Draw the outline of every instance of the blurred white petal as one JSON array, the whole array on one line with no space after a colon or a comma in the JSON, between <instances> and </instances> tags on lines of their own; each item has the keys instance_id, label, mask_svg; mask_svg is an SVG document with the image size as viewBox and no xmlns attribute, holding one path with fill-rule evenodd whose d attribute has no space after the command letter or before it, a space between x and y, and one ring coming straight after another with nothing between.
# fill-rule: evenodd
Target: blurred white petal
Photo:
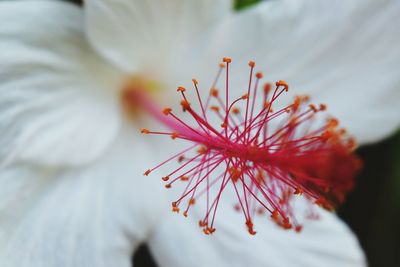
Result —
<instances>
[{"instance_id":1,"label":"blurred white petal","mask_svg":"<svg viewBox=\"0 0 400 267\"><path fill-rule=\"evenodd\" d=\"M174 61L174 53L179 51L178 47L194 38L203 30L212 25L231 11L232 0L157 0L153 1L131 0L90 0L85 2L87 29L89 38L93 46L103 55L119 67L129 72L143 72L148 71L152 72L156 69L166 64L168 60Z\"/></svg>"},{"instance_id":2,"label":"blurred white petal","mask_svg":"<svg viewBox=\"0 0 400 267\"><path fill-rule=\"evenodd\" d=\"M115 92L120 77L96 55L85 41L82 30L83 22L83 11L74 5L56 1L16 1L16 2L0 2L0 51L0 126L0 164L23 160L38 162L45 164L80 164L93 160L103 152L113 140L119 127L119 117L118 96Z\"/></svg>"},{"instance_id":3,"label":"blurred white petal","mask_svg":"<svg viewBox=\"0 0 400 267\"><path fill-rule=\"evenodd\" d=\"M352 233L332 214L324 214L322 221L306 224L303 234L287 233L265 220L257 223L257 236L251 237L239 223L240 218L226 207L217 232L213 237L204 236L195 225L180 218L161 218L162 195L152 177L143 177L139 174L155 161L155 144L151 147L144 142L132 143L136 136L128 131L116 137L119 125L118 102L119 74L99 58L84 41L82 10L62 2L1 2L0 15L0 49L10 53L0 55L0 157L11 165L0 172L0 192L0 266L129 266L131 253L153 228L157 230L149 243L157 259L164 266L269 266L365 266L364 257ZM399 79L399 38L397 34L399 4L394 1L385 1L379 4L372 1L268 1L237 15L233 15L204 35L200 33L230 13L230 2L198 1L122 1L90 0L85 2L87 19L86 24L91 44L104 57L126 72L161 74L156 69L169 64L164 75L182 79L188 70L202 79L222 56L233 56L235 65L244 68L247 60L254 59L270 80L286 79L297 93L314 93L316 99L326 102L330 108L361 141L367 142L380 139L399 125L397 102ZM41 165L62 165L87 163L95 159L99 159L90 165L73 168L45 168ZM232 80L240 90L247 78L242 71L236 73ZM31 164L20 165L25 159Z\"/></svg>"},{"instance_id":4,"label":"blurred white petal","mask_svg":"<svg viewBox=\"0 0 400 267\"><path fill-rule=\"evenodd\" d=\"M280 1L266 1L226 19L221 24L195 40L179 62L185 62L192 65L199 64L198 70L191 68L198 78L210 76L204 71L211 70L217 59L228 56L233 58L231 81L231 88L243 90L247 82L247 77L241 74L249 68L245 65L249 59L255 59L258 70L264 71L265 76L269 81L286 80L291 87L291 94L309 93L316 102L322 101L328 105L328 111L339 118L344 126L363 143L377 141L387 136L400 126L400 106L397 102L400 97L400 33L400 2L395 0L376 1L354 0L345 1L337 0L330 1L310 0L284 0Z\"/></svg>"},{"instance_id":5,"label":"blurred white petal","mask_svg":"<svg viewBox=\"0 0 400 267\"><path fill-rule=\"evenodd\" d=\"M95 163L86 167L69 169L45 169L33 166L10 166L0 173L0 183L8 186L0 188L0 266L5 267L14 266L23 267L27 266L48 267L56 266L61 267L86 266L107 267L111 266L126 267L131 266L130 258L137 245L147 237L165 211L162 188L158 181L149 177L143 177L140 171L151 161L153 151L145 141L137 144L133 142L136 130L125 129L119 135L111 150L103 157ZM141 156L137 157L138 150Z\"/></svg>"},{"instance_id":6,"label":"blurred white petal","mask_svg":"<svg viewBox=\"0 0 400 267\"><path fill-rule=\"evenodd\" d=\"M251 236L247 231L245 225L240 223L243 219L241 214L235 212L231 206L220 207L217 215L216 232L212 235L207 236L203 234L197 224L196 215L192 212L187 218L173 214L164 220L149 241L150 248L159 264L164 266L216 266L220 267L229 266L237 267L244 266L263 266L284 267L288 266L309 267L334 267L338 266L349 267L355 267L366 266L366 260L356 238L346 225L337 218L335 214L319 211L322 219L315 221L305 221L302 233L283 230L270 220L267 215L261 216L255 224L256 236Z\"/></svg>"}]
</instances>

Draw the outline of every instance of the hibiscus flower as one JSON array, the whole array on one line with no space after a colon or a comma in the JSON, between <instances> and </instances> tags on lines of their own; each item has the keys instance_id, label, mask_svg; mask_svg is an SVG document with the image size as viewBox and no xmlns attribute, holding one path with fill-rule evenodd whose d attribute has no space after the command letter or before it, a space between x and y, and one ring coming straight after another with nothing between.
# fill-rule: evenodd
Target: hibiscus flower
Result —
<instances>
[{"instance_id":1,"label":"hibiscus flower","mask_svg":"<svg viewBox=\"0 0 400 267\"><path fill-rule=\"evenodd\" d=\"M198 221L194 215L184 219L163 212L169 210L166 193L157 179L142 176L143 170L157 162L169 147L158 141L141 137L138 129L148 123L140 108L125 112L121 98L125 88L140 88L167 102L172 88L191 79L194 73L206 85L214 76L215 63L224 56L231 56L238 62L231 72L240 74L248 59L254 59L271 81L285 78L296 90L296 94L309 93L317 100L329 104L329 108L361 143L373 142L384 138L399 126L398 107L400 60L398 30L400 22L398 1L375 2L362 0L342 1L266 1L239 13L232 12L229 1L191 0L162 1L88 0L84 10L68 3L51 1L1 1L0 6L0 139L0 266L131 266L131 253L143 242L147 242L157 262L162 266L364 266L365 258L354 235L334 214L320 211L320 220L307 222L301 234L281 230L272 222L259 223L257 236L250 236L237 221L238 214L230 207L225 207L217 235L204 236L190 220ZM248 83L241 74L230 81L238 86Z\"/></svg>"}]
</instances>

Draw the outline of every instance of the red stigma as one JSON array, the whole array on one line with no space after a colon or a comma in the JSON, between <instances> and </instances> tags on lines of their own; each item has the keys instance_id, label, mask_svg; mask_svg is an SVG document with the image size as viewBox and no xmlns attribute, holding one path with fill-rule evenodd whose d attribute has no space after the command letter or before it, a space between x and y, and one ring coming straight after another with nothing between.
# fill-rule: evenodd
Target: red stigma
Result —
<instances>
[{"instance_id":1,"label":"red stigma","mask_svg":"<svg viewBox=\"0 0 400 267\"><path fill-rule=\"evenodd\" d=\"M316 105L309 102L310 96L296 96L289 105L279 107L277 99L290 89L288 84L281 80L273 84L266 82L258 93L261 81L264 76L261 72L254 73L255 61L249 61L250 73L248 86L246 92L234 100L229 102L229 65L233 61L229 58L224 58L221 64L216 78L205 101L201 98L197 79L192 79L199 106L199 112L192 107L183 87L177 88L182 97L181 104L183 111L191 116L192 122L186 122L181 119L169 108L164 108L163 113L169 117L163 122L173 130L169 132L154 132L143 128L141 133L167 135L172 138L192 142L191 146L156 166L146 171L145 175L175 159L181 165L162 178L168 188L177 183L182 183L183 191L179 198L172 203L172 210L178 213L182 207L184 217L188 215L190 207L199 202L201 196L205 201L205 214L199 224L205 234L215 233L214 223L217 209L224 191L230 188L237 197L237 203L233 203L235 208L243 213L246 228L250 234L255 235L253 215L268 212L272 220L284 229L292 229L297 232L303 230L294 215L292 202L295 197L303 197L310 202L330 211L343 202L346 194L354 185L354 179L362 165L358 157L353 153L356 143L339 124L338 119L330 118L323 123L316 125L315 119L328 108L325 104ZM215 86L221 75L225 69L225 94L221 95ZM210 120L214 115L219 119Z\"/></svg>"}]
</instances>

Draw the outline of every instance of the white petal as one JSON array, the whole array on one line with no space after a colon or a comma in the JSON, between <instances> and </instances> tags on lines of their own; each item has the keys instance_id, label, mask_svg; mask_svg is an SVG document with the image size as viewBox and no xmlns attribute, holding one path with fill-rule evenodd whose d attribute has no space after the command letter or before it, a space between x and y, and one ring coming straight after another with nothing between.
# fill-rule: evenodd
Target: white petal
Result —
<instances>
[{"instance_id":1,"label":"white petal","mask_svg":"<svg viewBox=\"0 0 400 267\"><path fill-rule=\"evenodd\" d=\"M397 102L400 97L400 33L400 2L395 0L377 1L354 0L346 1L315 1L283 0L281 1L266 1L241 13L233 15L207 34L194 40L193 46L182 57L178 64L185 64L202 80L201 76L211 76L203 70L214 70L215 62L226 56L233 57L231 81L231 86L243 91L247 82L247 60L256 60L258 70L263 70L268 81L287 80L294 94L311 93L314 100L328 104L328 111L339 118L344 126L363 143L376 141L393 132L400 124L400 106ZM194 69L195 64L202 64L198 70Z\"/></svg>"},{"instance_id":2,"label":"white petal","mask_svg":"<svg viewBox=\"0 0 400 267\"><path fill-rule=\"evenodd\" d=\"M94 159L100 155L112 141L118 129L119 121L118 95L114 91L117 87L120 77L114 70L108 68L99 57L97 57L86 42L82 33L83 23L83 13L80 8L63 2L47 1L16 1L14 2L0 2L0 50L4 52L0 54L0 164L21 160L40 162L44 164L81 164Z\"/></svg>"},{"instance_id":3,"label":"white petal","mask_svg":"<svg viewBox=\"0 0 400 267\"><path fill-rule=\"evenodd\" d=\"M173 51L179 51L178 46L188 42L188 39L193 38L200 32L231 11L231 0L154 0L149 1L133 0L90 0L85 3L87 14L87 29L90 41L95 48L107 58L128 72L143 71L151 69L151 73L156 71L152 68L158 68L168 60L173 60Z\"/></svg>"},{"instance_id":4,"label":"white petal","mask_svg":"<svg viewBox=\"0 0 400 267\"><path fill-rule=\"evenodd\" d=\"M366 266L365 258L354 235L335 215L322 212L320 221L307 221L302 232L286 231L275 225L272 221L265 217L259 218L255 225L256 235L252 236L248 233L244 225L239 224L243 221L242 214L235 214L232 207L221 207L217 213L219 220L216 231L212 236L205 236L198 227L195 214L189 214L189 218L173 215L163 221L157 231L150 240L150 248L159 264L163 266L216 266L220 267L227 266L263 266L284 267L288 266L309 267L325 266L329 267L342 266L347 267Z\"/></svg>"},{"instance_id":5,"label":"white petal","mask_svg":"<svg viewBox=\"0 0 400 267\"><path fill-rule=\"evenodd\" d=\"M0 173L0 266L4 267L19 266L55 267L79 267L86 266L107 267L111 266L126 267L131 266L131 255L140 242L145 239L166 208L162 206L164 202L160 182L152 177L143 177L142 172L146 165L151 164L153 158L150 147L144 142L134 143L136 128L132 131L124 130L113 145L111 150L97 162L87 167L61 170L40 169L36 167L12 166Z\"/></svg>"}]
</instances>

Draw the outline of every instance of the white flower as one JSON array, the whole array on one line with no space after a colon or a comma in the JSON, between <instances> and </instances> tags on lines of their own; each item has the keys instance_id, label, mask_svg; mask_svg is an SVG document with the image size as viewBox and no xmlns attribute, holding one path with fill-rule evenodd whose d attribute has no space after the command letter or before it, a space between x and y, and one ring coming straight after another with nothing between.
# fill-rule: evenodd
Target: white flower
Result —
<instances>
[{"instance_id":1,"label":"white flower","mask_svg":"<svg viewBox=\"0 0 400 267\"><path fill-rule=\"evenodd\" d=\"M165 92L196 75L206 84L213 76L215 62L224 56L234 57L238 69L250 59L255 59L270 80L286 79L298 93L309 92L314 98L329 104L330 111L363 143L380 140L399 126L400 42L398 31L400 24L400 2L363 0L340 1L300 0L267 1L238 14L232 12L228 1L196 0L153 1L103 0L87 0L85 11L68 3L49 1L26 1L0 2L0 214L0 266L130 266L130 255L141 242L147 241L160 266L365 266L364 256L352 232L333 214L322 212L322 220L308 223L301 234L283 231L268 221L257 224L258 234L252 238L236 220L234 212L226 206L217 233L211 237L202 235L193 222L164 214L165 194L158 179L142 176L142 171L157 162L160 145L137 135L139 124L128 121L120 114L120 90L130 75L163 83ZM239 84L244 81L239 78L231 83Z\"/></svg>"}]
</instances>

